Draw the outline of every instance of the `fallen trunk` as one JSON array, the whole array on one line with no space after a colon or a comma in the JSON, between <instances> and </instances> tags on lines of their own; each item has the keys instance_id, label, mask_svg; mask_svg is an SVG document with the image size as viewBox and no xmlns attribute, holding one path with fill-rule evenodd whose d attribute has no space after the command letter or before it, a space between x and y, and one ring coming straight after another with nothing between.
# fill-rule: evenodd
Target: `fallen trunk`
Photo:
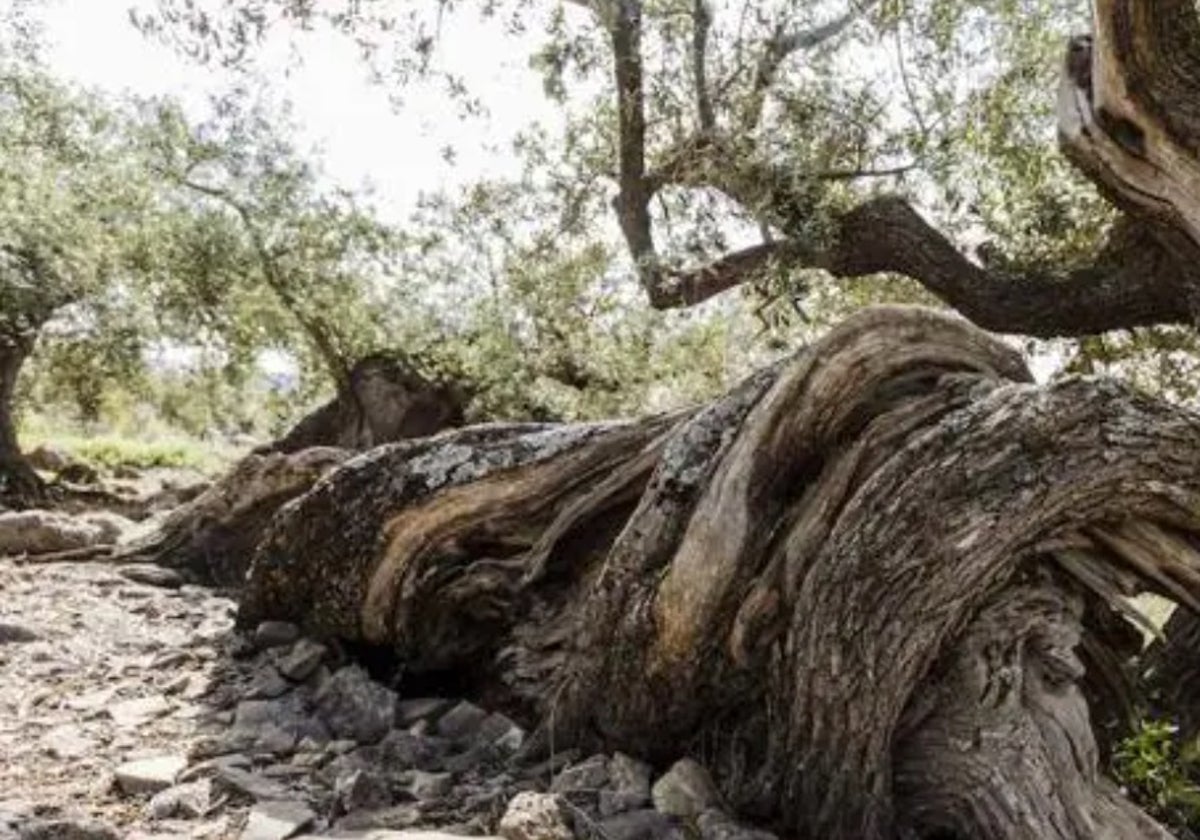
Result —
<instances>
[{"instance_id":1,"label":"fallen trunk","mask_svg":"<svg viewBox=\"0 0 1200 840\"><path fill-rule=\"evenodd\" d=\"M1121 695L1110 668L1119 634L1097 631L1124 607L1120 597L1145 588L1182 600L1200 597L1200 557L1189 540L1200 531L1200 418L1103 380L1075 379L1044 388L1033 386L1017 353L964 322L924 310L885 308L861 313L802 354L701 409L629 422L571 426L481 426L374 449L341 465L276 514L259 543L241 604L241 621L288 618L319 634L389 649L408 673L441 672L539 728L531 751L575 744L625 750L659 761L703 751L731 804L798 837L851 838L958 836L997 838L1168 837L1102 778L1085 696Z\"/></svg>"},{"instance_id":2,"label":"fallen trunk","mask_svg":"<svg viewBox=\"0 0 1200 840\"><path fill-rule=\"evenodd\" d=\"M363 357L350 369L335 398L309 414L280 439L257 450L257 454L290 453L317 446L362 450L393 441L429 436L444 429L462 425L466 395L453 387L434 383L419 374L400 356L378 353Z\"/></svg>"}]
</instances>

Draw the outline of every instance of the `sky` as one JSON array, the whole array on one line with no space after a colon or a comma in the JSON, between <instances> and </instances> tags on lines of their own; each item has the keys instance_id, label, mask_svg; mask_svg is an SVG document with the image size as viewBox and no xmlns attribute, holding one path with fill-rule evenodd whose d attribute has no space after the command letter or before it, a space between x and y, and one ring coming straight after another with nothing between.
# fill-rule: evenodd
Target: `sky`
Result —
<instances>
[{"instance_id":1,"label":"sky","mask_svg":"<svg viewBox=\"0 0 1200 840\"><path fill-rule=\"evenodd\" d=\"M465 183L483 176L511 173L517 165L506 144L532 119L551 121L556 115L543 96L540 78L527 67L530 43L504 34L495 24L464 17L448 22L437 59L446 67L464 76L471 89L496 106L486 118L461 122L454 105L432 87L407 90L402 107L393 107L387 89L369 83L367 70L349 39L327 30L296 35L303 60L297 67L286 39L276 37L259 52L260 60L277 98L290 101L302 131L302 144L318 146L329 178L351 189L373 183L382 214L398 222L413 206L420 192ZM227 90L234 80L231 73L202 66L141 34L129 23L128 7L148 0L48 0L44 18L49 45L48 60L54 72L107 92L176 96L195 117L203 117L209 96ZM443 160L443 149L449 145L457 152L454 166Z\"/></svg>"}]
</instances>

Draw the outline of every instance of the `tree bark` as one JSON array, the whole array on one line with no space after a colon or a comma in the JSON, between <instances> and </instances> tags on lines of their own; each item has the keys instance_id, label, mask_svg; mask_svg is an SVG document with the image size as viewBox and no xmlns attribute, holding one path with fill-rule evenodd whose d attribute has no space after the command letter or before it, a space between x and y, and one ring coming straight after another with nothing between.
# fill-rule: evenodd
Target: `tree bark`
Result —
<instances>
[{"instance_id":1,"label":"tree bark","mask_svg":"<svg viewBox=\"0 0 1200 840\"><path fill-rule=\"evenodd\" d=\"M600 425L483 425L375 448L333 469L262 525L241 602L239 621L296 620L314 634L388 648L408 673L453 673L455 682L536 728L529 752L572 745L622 750L663 762L704 747L728 803L794 837L974 836L993 838L1169 837L1104 780L1085 697L1120 694L1111 670L1096 664L1117 659L1120 638L1088 615L1119 611L1124 595L1147 589L1200 604L1200 417L1102 380L1076 379L1043 388L1033 386L1017 353L962 321L920 309L886 308L862 312L800 355L752 378L710 405L670 415Z\"/></svg>"},{"instance_id":2,"label":"tree bark","mask_svg":"<svg viewBox=\"0 0 1200 840\"><path fill-rule=\"evenodd\" d=\"M378 353L363 357L350 368L334 399L309 414L280 439L257 450L258 455L274 452L290 453L316 446L361 450L403 439L429 436L449 427L462 425L466 394L454 387L434 383L417 373L401 356Z\"/></svg>"},{"instance_id":3,"label":"tree bark","mask_svg":"<svg viewBox=\"0 0 1200 840\"><path fill-rule=\"evenodd\" d=\"M46 490L43 482L22 454L16 430L14 414L14 399L17 380L30 348L21 342L7 342L0 339L0 505L19 509L37 504L45 500Z\"/></svg>"}]
</instances>

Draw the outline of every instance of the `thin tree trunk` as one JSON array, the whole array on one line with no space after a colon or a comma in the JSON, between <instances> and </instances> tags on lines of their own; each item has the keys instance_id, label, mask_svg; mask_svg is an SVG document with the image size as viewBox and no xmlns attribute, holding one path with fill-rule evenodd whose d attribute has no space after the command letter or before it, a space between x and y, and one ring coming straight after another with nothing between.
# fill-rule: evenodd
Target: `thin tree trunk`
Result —
<instances>
[{"instance_id":1,"label":"thin tree trunk","mask_svg":"<svg viewBox=\"0 0 1200 840\"><path fill-rule=\"evenodd\" d=\"M0 344L0 504L19 508L33 505L45 500L45 485L22 454L15 426L14 407L15 390L20 371L28 355L28 348L20 344Z\"/></svg>"}]
</instances>

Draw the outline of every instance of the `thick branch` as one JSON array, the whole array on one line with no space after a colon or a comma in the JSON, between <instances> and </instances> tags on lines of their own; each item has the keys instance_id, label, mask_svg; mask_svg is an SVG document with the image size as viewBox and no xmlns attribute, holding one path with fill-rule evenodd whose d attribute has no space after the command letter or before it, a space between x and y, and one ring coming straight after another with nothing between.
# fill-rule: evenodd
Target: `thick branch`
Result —
<instances>
[{"instance_id":1,"label":"thick branch","mask_svg":"<svg viewBox=\"0 0 1200 840\"><path fill-rule=\"evenodd\" d=\"M1200 16L1191 0L1144 3L1131 0L1103 0L1097 3L1093 37L1072 40L1059 97L1059 134L1065 153L1119 206L1165 229L1164 243L1176 251L1189 263L1200 257L1200 59L1195 46L1200 40Z\"/></svg>"},{"instance_id":2,"label":"thick branch","mask_svg":"<svg viewBox=\"0 0 1200 840\"><path fill-rule=\"evenodd\" d=\"M864 203L838 220L838 234L827 248L817 248L796 240L784 240L741 251L695 271L676 273L651 301L659 308L688 307L745 282L773 259L798 267L824 269L839 277L855 277L886 272L908 276L979 325L992 330L1044 337L1085 334L1164 323L1190 323L1196 316L1188 291L1200 282L1195 270L1181 266L1159 241L1132 223L1122 224L1093 264L1066 272L1046 269L984 268L972 262L900 198L881 198Z\"/></svg>"}]
</instances>

